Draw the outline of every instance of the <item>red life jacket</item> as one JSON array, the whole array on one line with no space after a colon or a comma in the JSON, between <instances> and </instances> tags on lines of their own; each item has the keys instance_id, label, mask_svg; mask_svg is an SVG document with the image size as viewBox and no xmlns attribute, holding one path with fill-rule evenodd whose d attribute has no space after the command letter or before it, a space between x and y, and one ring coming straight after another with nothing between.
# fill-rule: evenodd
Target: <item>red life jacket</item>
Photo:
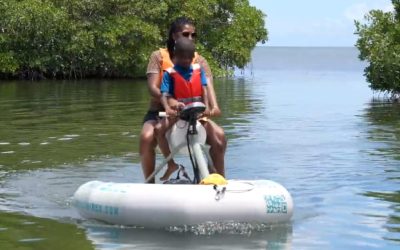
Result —
<instances>
[{"instance_id":1,"label":"red life jacket","mask_svg":"<svg viewBox=\"0 0 400 250\"><path fill-rule=\"evenodd\" d=\"M161 64L160 79L158 84L160 85L157 87L160 87L164 71L168 69L169 68L174 66L173 62L172 62L169 54L168 49L164 48L160 48L159 50L161 54L161 57L162 61L160 62ZM198 53L196 51L193 59L192 64L195 64L196 61L198 61L199 57Z\"/></svg>"},{"instance_id":2,"label":"red life jacket","mask_svg":"<svg viewBox=\"0 0 400 250\"><path fill-rule=\"evenodd\" d=\"M173 81L174 87L174 97L180 102L187 104L198 101L202 101L202 89L200 64L192 64L193 71L190 79L187 80L173 68L170 68L166 70L170 75Z\"/></svg>"},{"instance_id":3,"label":"red life jacket","mask_svg":"<svg viewBox=\"0 0 400 250\"><path fill-rule=\"evenodd\" d=\"M169 68L174 66L174 65L170 58L168 50L160 47L159 51L161 55L161 61L159 61L160 69L159 77L159 81L157 83L157 87L160 88L163 75L164 71ZM161 104L160 99L159 97L154 97L152 96L150 100L150 110L162 110L163 108ZM193 60L192 64L194 64L194 62L198 62L199 58L200 58L197 52L195 52L195 56Z\"/></svg>"}]
</instances>

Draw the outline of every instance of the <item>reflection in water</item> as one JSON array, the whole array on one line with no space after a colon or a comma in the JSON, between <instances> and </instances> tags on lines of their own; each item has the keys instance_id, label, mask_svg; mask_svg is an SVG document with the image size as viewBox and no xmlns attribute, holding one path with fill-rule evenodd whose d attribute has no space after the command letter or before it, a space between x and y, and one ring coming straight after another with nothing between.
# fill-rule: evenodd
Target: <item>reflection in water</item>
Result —
<instances>
[{"instance_id":1,"label":"reflection in water","mask_svg":"<svg viewBox=\"0 0 400 250\"><path fill-rule=\"evenodd\" d=\"M369 132L371 140L377 142L381 142L388 147L382 147L381 152L383 155L392 157L397 160L400 160L400 123L399 125L400 117L400 107L399 103L394 103L376 100L370 104L370 105L366 112L365 119L373 125L372 129Z\"/></svg>"},{"instance_id":2,"label":"reflection in water","mask_svg":"<svg viewBox=\"0 0 400 250\"><path fill-rule=\"evenodd\" d=\"M141 128L141 120L146 108L142 103L147 101L145 93L147 92L144 82L95 82L86 81L82 82L44 82L32 83L21 82L4 84L0 84L0 99L2 123L0 125L0 165L9 170L55 167L65 164L77 163L95 159L100 156L120 156L130 152L137 152L138 150L136 138Z\"/></svg>"},{"instance_id":3,"label":"reflection in water","mask_svg":"<svg viewBox=\"0 0 400 250\"><path fill-rule=\"evenodd\" d=\"M62 223L52 220L44 219L12 213L0 213L0 247L2 250L21 249L35 249L39 250L46 249L80 250L93 249L93 243L88 240L85 234L84 230L77 228L77 226L70 223Z\"/></svg>"},{"instance_id":4,"label":"reflection in water","mask_svg":"<svg viewBox=\"0 0 400 250\"><path fill-rule=\"evenodd\" d=\"M217 79L215 85L215 89L217 93L219 106L223 113L223 116L215 119L216 122L223 127L227 136L228 140L230 140L249 137L249 126L251 115L259 112L262 102L260 99L256 98L252 90L253 81L246 81L243 77L238 79Z\"/></svg>"},{"instance_id":5,"label":"reflection in water","mask_svg":"<svg viewBox=\"0 0 400 250\"><path fill-rule=\"evenodd\" d=\"M396 233L394 234L390 234L384 238L391 240L400 242L400 238L397 233L400 233L400 191L389 191L387 192L367 192L363 194L366 196L371 197L388 202L392 204L394 204L389 207L394 211L388 215L386 219L386 225L383 227L388 230L389 233ZM368 215L371 216L379 216L377 215Z\"/></svg>"},{"instance_id":6,"label":"reflection in water","mask_svg":"<svg viewBox=\"0 0 400 250\"><path fill-rule=\"evenodd\" d=\"M87 225L88 236L98 248L107 249L111 248L118 249L129 249L133 246L138 249L221 249L222 244L224 249L291 249L291 227L287 225L277 225L274 227L266 228L261 231L251 231L251 233L245 234L235 231L226 231L211 235L203 234L194 234L191 232L170 232L162 230L152 230L137 228L123 228L110 226L92 225Z\"/></svg>"},{"instance_id":7,"label":"reflection in water","mask_svg":"<svg viewBox=\"0 0 400 250\"><path fill-rule=\"evenodd\" d=\"M148 107L148 98L147 87L144 81L108 81L96 82L90 81L68 82L17 82L0 84L0 116L2 120L0 127L0 167L8 170L56 167L65 164L78 164L105 156L120 156L133 152L138 152L138 137L141 129L143 117ZM216 84L217 91L224 95L220 100L221 108L226 115L215 120L225 128L228 137L246 136L244 131L240 131L240 125L249 122L241 116L253 112L256 105L251 99L247 85L242 82L225 79ZM139 158L135 157L131 161L139 163Z\"/></svg>"},{"instance_id":8,"label":"reflection in water","mask_svg":"<svg viewBox=\"0 0 400 250\"><path fill-rule=\"evenodd\" d=\"M389 160L383 165L385 173L385 182L388 183L385 187L385 189L375 189L362 193L366 196L387 202L392 205L389 206L391 211L386 217L385 215L386 222L384 228L390 233L384 238L391 240L400 242L400 237L398 233L400 233L400 190L393 190L394 185L389 185L389 183L399 183L400 177L400 166L397 161L400 159L400 106L398 103L387 102L383 100L373 100L366 111L365 118L371 124L369 132L369 139L380 144L376 151L371 153L382 157L385 159L393 159L397 160L391 165ZM382 216L375 214L370 214L367 216Z\"/></svg>"}]
</instances>

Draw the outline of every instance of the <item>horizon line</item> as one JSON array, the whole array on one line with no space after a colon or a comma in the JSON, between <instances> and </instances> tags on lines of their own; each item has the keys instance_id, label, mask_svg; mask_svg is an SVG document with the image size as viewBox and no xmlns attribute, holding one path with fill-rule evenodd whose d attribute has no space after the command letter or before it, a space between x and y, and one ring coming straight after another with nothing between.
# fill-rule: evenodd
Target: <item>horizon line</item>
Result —
<instances>
[{"instance_id":1,"label":"horizon line","mask_svg":"<svg viewBox=\"0 0 400 250\"><path fill-rule=\"evenodd\" d=\"M257 45L254 47L277 47L294 48L358 48L354 45L347 45L349 46L337 45L333 46L327 45L308 45L310 46L304 45Z\"/></svg>"}]
</instances>

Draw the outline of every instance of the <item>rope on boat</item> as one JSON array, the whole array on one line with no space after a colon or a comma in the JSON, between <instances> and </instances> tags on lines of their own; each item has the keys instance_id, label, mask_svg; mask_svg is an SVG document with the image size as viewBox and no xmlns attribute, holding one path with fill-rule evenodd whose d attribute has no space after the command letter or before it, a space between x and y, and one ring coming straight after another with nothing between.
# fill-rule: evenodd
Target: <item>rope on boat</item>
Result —
<instances>
[{"instance_id":1,"label":"rope on boat","mask_svg":"<svg viewBox=\"0 0 400 250\"><path fill-rule=\"evenodd\" d=\"M226 188L228 187L224 186L213 185L213 188L216 192L215 196L215 200L218 201L222 199L226 193L230 192L231 193L241 193L248 192L254 189L254 184L249 182L242 182L240 183L244 183L249 185L252 186L246 189L228 189Z\"/></svg>"}]
</instances>

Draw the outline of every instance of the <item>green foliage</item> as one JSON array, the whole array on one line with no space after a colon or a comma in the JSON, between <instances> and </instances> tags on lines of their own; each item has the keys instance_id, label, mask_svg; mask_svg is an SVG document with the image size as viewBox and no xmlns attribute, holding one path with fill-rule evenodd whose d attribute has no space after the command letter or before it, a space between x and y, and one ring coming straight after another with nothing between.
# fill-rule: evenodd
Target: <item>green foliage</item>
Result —
<instances>
[{"instance_id":1,"label":"green foliage","mask_svg":"<svg viewBox=\"0 0 400 250\"><path fill-rule=\"evenodd\" d=\"M249 62L252 50L260 40L263 44L267 38L267 32L264 27L263 13L254 7L249 6L248 1L230 1L235 3L225 9L220 9L215 13L213 14L212 23L205 20L201 29L209 31L205 38L206 39L205 46L206 50L211 52L217 60L220 67L231 68L236 66L242 68ZM225 17L222 20L221 16Z\"/></svg>"},{"instance_id":2,"label":"green foliage","mask_svg":"<svg viewBox=\"0 0 400 250\"><path fill-rule=\"evenodd\" d=\"M265 15L254 7L250 6L248 0L208 0L210 1L196 0L186 1L183 5L178 1L171 0L172 6L177 6L181 5L181 10L170 14L171 20L182 14L196 20L196 27L200 35L198 41L201 44L198 47L199 51L209 59L211 65L215 65L213 69L222 69L221 73L235 67L243 68L250 60L251 52L258 42L266 43L267 37L267 31L265 27L264 19Z\"/></svg>"},{"instance_id":3,"label":"green foliage","mask_svg":"<svg viewBox=\"0 0 400 250\"><path fill-rule=\"evenodd\" d=\"M0 0L0 74L0 78L15 77L28 79L45 78L123 77L133 77L144 76L148 58L151 52L160 47L164 47L169 25L176 17L186 16L195 20L197 31L200 35L197 43L199 52L207 58L214 72L218 75L224 74L234 67L244 67L250 59L250 53L258 42L266 42L267 32L264 26L264 13L250 6L248 0L190 0L186 1L170 0L163 1L149 0L111 0L107 1L99 0Z\"/></svg>"},{"instance_id":4,"label":"green foliage","mask_svg":"<svg viewBox=\"0 0 400 250\"><path fill-rule=\"evenodd\" d=\"M0 53L6 57L3 61L1 71L5 73L12 73L17 67L20 73L30 75L34 72L39 73L44 73L54 65L58 64L62 55L63 49L67 44L68 38L71 34L71 28L67 21L67 15L61 10L56 8L49 2L37 0L31 0L27 1L11 1L2 12L1 23L3 23L2 32L2 37L0 41Z\"/></svg>"},{"instance_id":5,"label":"green foliage","mask_svg":"<svg viewBox=\"0 0 400 250\"><path fill-rule=\"evenodd\" d=\"M365 74L369 83L370 81L370 87L374 90L392 93L392 97L397 97L400 93L400 0L391 0L395 8L394 12L384 12L380 10L372 10L365 18L367 23L363 24L357 21L355 23L357 31L356 33L359 35L356 45L360 52L360 59L368 61L369 63L365 70Z\"/></svg>"}]
</instances>

